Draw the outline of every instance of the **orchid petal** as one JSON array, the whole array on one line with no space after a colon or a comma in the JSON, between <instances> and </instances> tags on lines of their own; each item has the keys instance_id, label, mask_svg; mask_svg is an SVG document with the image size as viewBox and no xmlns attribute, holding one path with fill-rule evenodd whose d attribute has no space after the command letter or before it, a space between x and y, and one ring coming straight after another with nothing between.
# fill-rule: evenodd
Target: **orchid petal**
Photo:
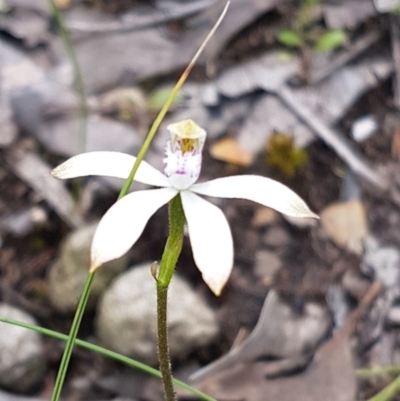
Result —
<instances>
[{"instance_id":1,"label":"orchid petal","mask_svg":"<svg viewBox=\"0 0 400 401\"><path fill-rule=\"evenodd\" d=\"M107 262L118 258L125 254L139 238L151 216L161 207L172 199L179 192L172 188L156 189L132 192L115 203L106 213L101 220L97 228L93 239L91 251L91 272L95 271L98 267Z\"/></svg>"},{"instance_id":2,"label":"orchid petal","mask_svg":"<svg viewBox=\"0 0 400 401\"><path fill-rule=\"evenodd\" d=\"M51 173L55 178L64 179L93 175L98 176L106 176L127 179L137 158L126 153L103 151L97 152L89 152L77 155L69 159L51 171ZM135 176L135 181L155 186L166 187L170 186L169 182L166 176L146 162L142 161Z\"/></svg>"},{"instance_id":3,"label":"orchid petal","mask_svg":"<svg viewBox=\"0 0 400 401\"><path fill-rule=\"evenodd\" d=\"M289 216L298 217L307 217L320 218L316 214L311 211L303 200L293 191L284 185L274 180L265 177L253 175L241 175L215 179L207 182L193 185L190 190L196 193L208 196L227 198L238 198L250 200L271 208Z\"/></svg>"},{"instance_id":4,"label":"orchid petal","mask_svg":"<svg viewBox=\"0 0 400 401\"><path fill-rule=\"evenodd\" d=\"M194 259L197 266L201 272L204 280L209 287L216 295L220 295L221 291L229 277L233 266L233 242L230 228L226 218L222 211L217 207L193 193L189 191L182 191L181 194L182 203L187 223Z\"/></svg>"}]
</instances>

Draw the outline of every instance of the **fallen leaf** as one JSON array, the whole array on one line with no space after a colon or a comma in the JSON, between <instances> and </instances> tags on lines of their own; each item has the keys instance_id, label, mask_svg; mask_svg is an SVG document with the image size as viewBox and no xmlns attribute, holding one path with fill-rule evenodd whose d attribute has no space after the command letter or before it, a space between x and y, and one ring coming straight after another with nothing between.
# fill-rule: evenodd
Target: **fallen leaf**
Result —
<instances>
[{"instance_id":1,"label":"fallen leaf","mask_svg":"<svg viewBox=\"0 0 400 401\"><path fill-rule=\"evenodd\" d=\"M253 162L253 154L247 151L241 147L235 139L231 138L225 138L212 145L210 149L210 152L213 158L226 162L241 166L250 166Z\"/></svg>"},{"instance_id":2,"label":"fallen leaf","mask_svg":"<svg viewBox=\"0 0 400 401\"><path fill-rule=\"evenodd\" d=\"M357 254L361 254L363 250L363 241L368 234L367 217L365 207L361 201L357 200L351 200L346 202L336 203L330 205L323 210L320 215L322 226L325 232L337 245Z\"/></svg>"},{"instance_id":3,"label":"fallen leaf","mask_svg":"<svg viewBox=\"0 0 400 401\"><path fill-rule=\"evenodd\" d=\"M28 151L18 150L12 150L6 152L4 157L11 171L23 181L29 185L40 197L42 197L67 224L72 227L76 227L82 224L82 219L74 210L74 202L70 194L65 187L64 183L53 178L50 174L51 167L48 165L34 153Z\"/></svg>"},{"instance_id":4,"label":"fallen leaf","mask_svg":"<svg viewBox=\"0 0 400 401\"><path fill-rule=\"evenodd\" d=\"M278 372L278 368L282 368L282 374L287 374L290 367L301 369L301 360L263 362L248 362L237 364L226 370L219 373L197 385L196 388L221 401L227 400L232 401L294 401L354 401L356 397L356 377L351 345L351 336L358 321L369 309L383 288L379 282L375 282L370 287L366 295L358 306L348 317L341 329L317 351L312 361L306 369L296 374L292 371L290 375L271 378L271 371L275 376Z\"/></svg>"}]
</instances>

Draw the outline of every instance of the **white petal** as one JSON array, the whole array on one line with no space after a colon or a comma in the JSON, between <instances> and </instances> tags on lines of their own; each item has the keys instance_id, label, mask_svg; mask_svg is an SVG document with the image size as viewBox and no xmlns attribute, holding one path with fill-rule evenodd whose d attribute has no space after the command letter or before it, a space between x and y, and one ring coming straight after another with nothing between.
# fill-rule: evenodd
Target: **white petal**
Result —
<instances>
[{"instance_id":1,"label":"white petal","mask_svg":"<svg viewBox=\"0 0 400 401\"><path fill-rule=\"evenodd\" d=\"M284 185L274 180L265 177L253 175L241 175L221 178L198 184L193 185L190 190L197 193L209 196L225 198L239 198L253 201L274 209L289 216L298 217L309 217L320 218L316 214L311 211L303 200L293 191Z\"/></svg>"},{"instance_id":2,"label":"white petal","mask_svg":"<svg viewBox=\"0 0 400 401\"><path fill-rule=\"evenodd\" d=\"M100 151L98 152L91 152L80 154L69 159L51 171L51 173L55 178L62 179L66 179L78 177L94 175L99 176L108 176L126 179L128 176L137 158L125 153L116 152ZM165 187L170 186L168 179L159 171L154 168L146 162L142 161L135 176L135 181L151 185Z\"/></svg>"},{"instance_id":3,"label":"white petal","mask_svg":"<svg viewBox=\"0 0 400 401\"><path fill-rule=\"evenodd\" d=\"M233 242L230 228L226 218L222 211L217 207L193 193L189 191L182 191L181 194L182 203L187 222L192 249L195 262L202 274L204 280L209 287L216 295L220 295L223 288L230 275L233 265Z\"/></svg>"},{"instance_id":4,"label":"white petal","mask_svg":"<svg viewBox=\"0 0 400 401\"><path fill-rule=\"evenodd\" d=\"M118 258L125 254L133 245L141 235L150 217L161 207L172 199L179 192L171 188L163 188L161 189L147 190L134 192L127 195L115 203L106 213L101 220L96 230L93 240L91 250L91 271L95 270L104 263Z\"/></svg>"}]
</instances>

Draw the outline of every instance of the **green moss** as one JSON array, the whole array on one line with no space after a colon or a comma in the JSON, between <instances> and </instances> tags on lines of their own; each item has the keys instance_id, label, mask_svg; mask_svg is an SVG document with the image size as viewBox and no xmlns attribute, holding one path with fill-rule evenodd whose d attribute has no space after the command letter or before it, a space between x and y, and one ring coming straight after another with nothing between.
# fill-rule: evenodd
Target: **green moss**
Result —
<instances>
[{"instance_id":1,"label":"green moss","mask_svg":"<svg viewBox=\"0 0 400 401\"><path fill-rule=\"evenodd\" d=\"M278 168L282 173L289 177L294 176L300 168L306 164L308 159L307 152L303 149L295 147L294 141L292 136L285 134L278 134L271 136L266 146L266 161L268 165Z\"/></svg>"}]
</instances>

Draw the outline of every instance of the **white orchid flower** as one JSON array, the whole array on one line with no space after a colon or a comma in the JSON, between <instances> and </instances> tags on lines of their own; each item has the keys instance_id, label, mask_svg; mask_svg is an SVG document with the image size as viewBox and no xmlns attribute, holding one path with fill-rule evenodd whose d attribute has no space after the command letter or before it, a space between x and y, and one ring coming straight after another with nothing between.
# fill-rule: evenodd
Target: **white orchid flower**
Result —
<instances>
[{"instance_id":1,"label":"white orchid flower","mask_svg":"<svg viewBox=\"0 0 400 401\"><path fill-rule=\"evenodd\" d=\"M244 175L219 178L207 182L195 184L201 171L202 151L207 133L190 119L168 126L171 139L167 142L164 174L144 161L140 162L135 181L162 188L137 191L130 193L115 203L102 218L94 235L91 251L91 271L95 270L104 263L120 257L128 251L139 238L151 216L160 208L179 194L182 202L195 262L202 274L204 281L215 294L219 295L229 276L233 266L233 243L231 231L226 218L220 209L202 198L197 194L215 197L248 199L274 209L289 216L319 218L307 206L303 200L286 186L269 178L253 175ZM53 170L52 175L60 180L91 175L117 177L126 179L129 175L136 158L127 154L107 151L84 153L71 158Z\"/></svg>"}]
</instances>

